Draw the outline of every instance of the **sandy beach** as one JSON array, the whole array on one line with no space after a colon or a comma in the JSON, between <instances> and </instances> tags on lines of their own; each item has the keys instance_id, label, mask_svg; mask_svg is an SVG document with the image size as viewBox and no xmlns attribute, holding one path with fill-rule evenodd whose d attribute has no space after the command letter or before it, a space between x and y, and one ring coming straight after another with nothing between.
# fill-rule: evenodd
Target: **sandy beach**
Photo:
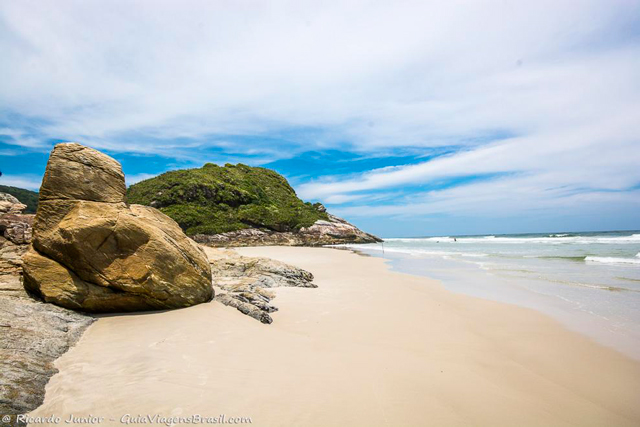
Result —
<instances>
[{"instance_id":1,"label":"sandy beach","mask_svg":"<svg viewBox=\"0 0 640 427\"><path fill-rule=\"evenodd\" d=\"M44 404L30 415L37 416L104 416L103 425L121 425L122 418L152 415L251 417L252 425L261 426L631 426L640 425L640 363L569 330L547 316L528 309L452 293L436 281L390 271L383 260L346 251L320 248L263 247L237 249L242 255L271 257L311 271L319 288L277 288L275 302L279 309L272 325L265 325L215 301L180 310L139 314L103 316L88 329L78 344L55 363L60 372L49 381Z\"/></svg>"}]
</instances>

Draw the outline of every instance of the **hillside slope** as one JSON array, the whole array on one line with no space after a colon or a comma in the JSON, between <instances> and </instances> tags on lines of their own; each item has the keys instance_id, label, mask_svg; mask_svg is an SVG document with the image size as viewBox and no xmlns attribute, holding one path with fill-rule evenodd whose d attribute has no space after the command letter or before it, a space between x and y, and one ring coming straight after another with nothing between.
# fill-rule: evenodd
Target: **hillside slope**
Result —
<instances>
[{"instance_id":1,"label":"hillside slope","mask_svg":"<svg viewBox=\"0 0 640 427\"><path fill-rule=\"evenodd\" d=\"M361 231L351 224L327 213L321 204L306 203L300 200L285 178L272 170L240 164L220 166L209 163L200 168L172 171L130 186L127 193L127 203L143 204L157 208L175 220L189 236L200 242L216 246L226 246L252 244L275 244L306 245L357 242L374 242L380 239Z\"/></svg>"}]
</instances>

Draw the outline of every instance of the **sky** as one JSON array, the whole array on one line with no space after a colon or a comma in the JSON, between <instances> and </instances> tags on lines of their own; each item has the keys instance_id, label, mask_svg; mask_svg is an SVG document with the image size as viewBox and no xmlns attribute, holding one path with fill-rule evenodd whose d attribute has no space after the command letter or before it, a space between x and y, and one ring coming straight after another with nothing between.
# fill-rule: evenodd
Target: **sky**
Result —
<instances>
[{"instance_id":1,"label":"sky","mask_svg":"<svg viewBox=\"0 0 640 427\"><path fill-rule=\"evenodd\" d=\"M58 142L74 141L104 151L121 162L129 184L178 168L199 167L205 163L241 163L271 168L285 175L303 200L324 203L330 211L381 237L640 229L640 0L476 1L268 1L58 0L54 1L5 0L0 7L0 184L38 190L50 150Z\"/></svg>"}]
</instances>

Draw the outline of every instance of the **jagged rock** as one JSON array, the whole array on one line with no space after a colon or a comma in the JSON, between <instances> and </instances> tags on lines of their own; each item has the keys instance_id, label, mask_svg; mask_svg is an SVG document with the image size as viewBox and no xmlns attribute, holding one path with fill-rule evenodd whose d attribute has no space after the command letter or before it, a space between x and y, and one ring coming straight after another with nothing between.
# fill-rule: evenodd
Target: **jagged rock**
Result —
<instances>
[{"instance_id":1,"label":"jagged rock","mask_svg":"<svg viewBox=\"0 0 640 427\"><path fill-rule=\"evenodd\" d=\"M30 244L32 237L32 230L34 215L28 214L2 214L0 217L0 233L4 238L13 243L19 245Z\"/></svg>"},{"instance_id":2,"label":"jagged rock","mask_svg":"<svg viewBox=\"0 0 640 427\"><path fill-rule=\"evenodd\" d=\"M280 232L251 228L211 235L199 234L192 236L194 240L202 244L213 247L267 246L274 245L299 246L317 246L350 243L369 243L382 242L380 238L362 231L353 225L338 217L328 214L329 220L318 220L312 225L308 227L302 227L298 232Z\"/></svg>"},{"instance_id":3,"label":"jagged rock","mask_svg":"<svg viewBox=\"0 0 640 427\"><path fill-rule=\"evenodd\" d=\"M32 238L32 233L33 215L20 213L26 206L18 201L15 197L5 193L0 193L0 274L18 274L21 270L22 263L21 256L25 253Z\"/></svg>"},{"instance_id":4,"label":"jagged rock","mask_svg":"<svg viewBox=\"0 0 640 427\"><path fill-rule=\"evenodd\" d=\"M204 248L211 263L214 283L222 290L216 294L215 300L229 306L237 308L241 312L266 324L272 323L272 317L268 314L277 311L277 307L269 305L275 294L267 288L283 287L299 287L314 288L318 286L312 283L313 275L307 271L272 259L242 256L231 250Z\"/></svg>"},{"instance_id":5,"label":"jagged rock","mask_svg":"<svg viewBox=\"0 0 640 427\"><path fill-rule=\"evenodd\" d=\"M126 204L124 177L119 162L97 151L74 143L57 144L50 157L40 191L40 199L34 223L33 248L23 258L24 280L25 288L46 301L68 308L90 312L134 311L185 307L210 300L213 295L210 266L202 250L186 236L172 219L150 207Z\"/></svg>"},{"instance_id":6,"label":"jagged rock","mask_svg":"<svg viewBox=\"0 0 640 427\"><path fill-rule=\"evenodd\" d=\"M17 274L0 274L0 372L0 414L14 415L27 413L40 405L44 398L45 386L51 376L58 372L53 363L56 359L74 345L86 328L93 322L94 318L49 304L38 302L28 296L24 290Z\"/></svg>"},{"instance_id":7,"label":"jagged rock","mask_svg":"<svg viewBox=\"0 0 640 427\"><path fill-rule=\"evenodd\" d=\"M312 226L306 228L302 228L299 233L307 243L308 246L313 242L317 245L337 244L346 243L375 243L383 240L371 234L362 231L345 220L328 213L329 221L320 220L315 222Z\"/></svg>"},{"instance_id":8,"label":"jagged rock","mask_svg":"<svg viewBox=\"0 0 640 427\"><path fill-rule=\"evenodd\" d=\"M225 305L233 307L237 309L244 314L249 316L265 324L270 324L274 321L268 313L253 305L249 303L244 302L233 296L228 294L216 294L215 300L220 302Z\"/></svg>"},{"instance_id":9,"label":"jagged rock","mask_svg":"<svg viewBox=\"0 0 640 427\"><path fill-rule=\"evenodd\" d=\"M21 273L23 264L22 257L28 248L28 245L21 245L15 244L8 240L0 236L0 274L13 274L17 275Z\"/></svg>"}]
</instances>

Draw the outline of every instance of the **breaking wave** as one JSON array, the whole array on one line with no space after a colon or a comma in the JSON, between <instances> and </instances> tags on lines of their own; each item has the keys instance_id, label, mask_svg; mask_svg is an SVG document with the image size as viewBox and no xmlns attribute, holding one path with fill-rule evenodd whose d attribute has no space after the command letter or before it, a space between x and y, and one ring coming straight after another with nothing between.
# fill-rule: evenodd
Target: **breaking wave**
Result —
<instances>
[{"instance_id":1,"label":"breaking wave","mask_svg":"<svg viewBox=\"0 0 640 427\"><path fill-rule=\"evenodd\" d=\"M610 257L606 257L586 256L585 261L589 262L593 262L611 264L625 264L640 265L640 258L636 257L637 258L624 258Z\"/></svg>"}]
</instances>

